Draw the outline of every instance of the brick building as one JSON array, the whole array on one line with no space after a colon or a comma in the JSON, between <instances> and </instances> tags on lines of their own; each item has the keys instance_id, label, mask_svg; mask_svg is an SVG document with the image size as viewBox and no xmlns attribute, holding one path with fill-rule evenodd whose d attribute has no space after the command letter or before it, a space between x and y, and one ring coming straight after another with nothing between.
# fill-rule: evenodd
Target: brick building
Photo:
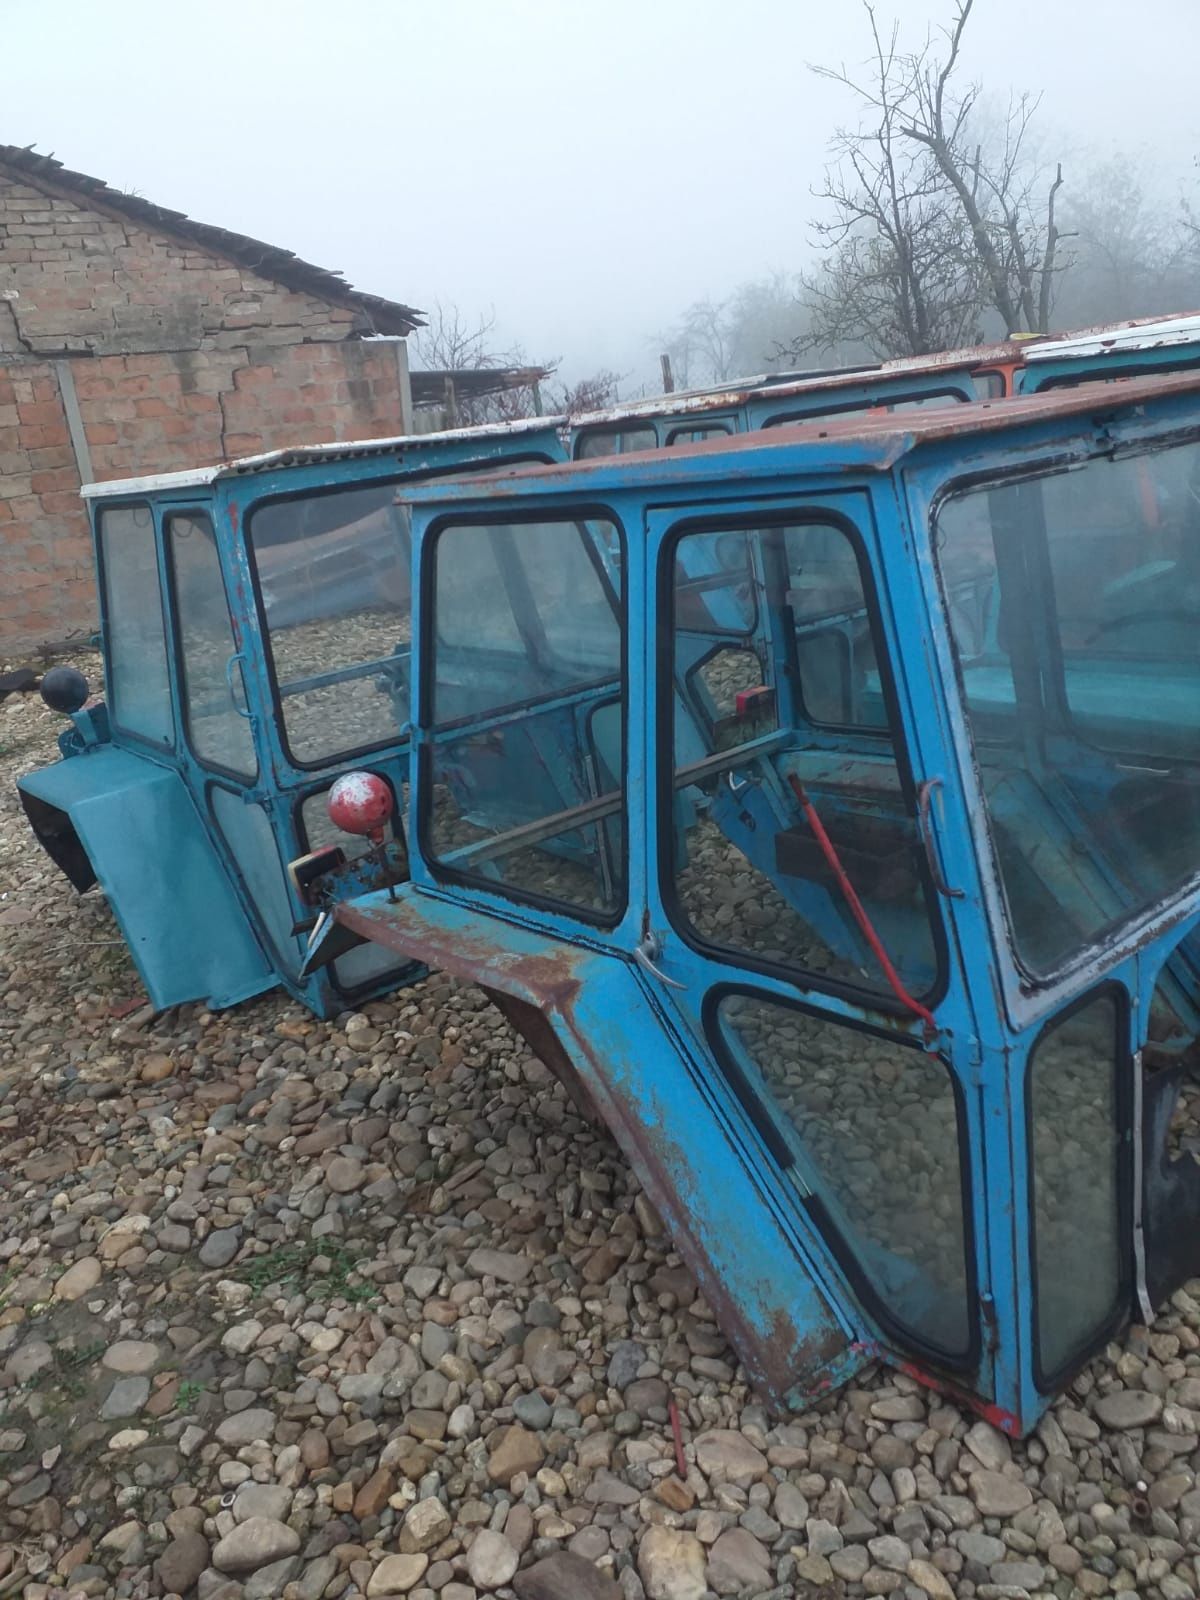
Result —
<instances>
[{"instance_id":1,"label":"brick building","mask_svg":"<svg viewBox=\"0 0 1200 1600\"><path fill-rule=\"evenodd\" d=\"M339 275L304 262L290 253L119 192L29 150L0 145L0 655L91 630L95 624L94 574L87 521L78 493L81 482L180 469L292 444L394 435L411 429L405 337L421 319L411 307L353 290Z\"/></svg>"}]
</instances>

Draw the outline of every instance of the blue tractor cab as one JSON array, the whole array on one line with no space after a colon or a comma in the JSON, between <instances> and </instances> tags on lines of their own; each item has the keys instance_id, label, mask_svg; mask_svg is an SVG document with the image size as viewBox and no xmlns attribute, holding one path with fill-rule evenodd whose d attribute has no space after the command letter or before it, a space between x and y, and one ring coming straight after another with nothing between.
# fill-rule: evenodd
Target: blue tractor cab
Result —
<instances>
[{"instance_id":1,"label":"blue tractor cab","mask_svg":"<svg viewBox=\"0 0 1200 1600\"><path fill-rule=\"evenodd\" d=\"M470 475L409 490L414 567L407 880L364 891L317 875L307 968L356 945L482 984L620 1140L764 1393L794 1408L879 1355L968 1400L1009 1433L1023 1433L1094 1348L1200 1268L1200 1177L1187 1120L1200 984L1200 374L830 425L616 459Z\"/></svg>"}]
</instances>

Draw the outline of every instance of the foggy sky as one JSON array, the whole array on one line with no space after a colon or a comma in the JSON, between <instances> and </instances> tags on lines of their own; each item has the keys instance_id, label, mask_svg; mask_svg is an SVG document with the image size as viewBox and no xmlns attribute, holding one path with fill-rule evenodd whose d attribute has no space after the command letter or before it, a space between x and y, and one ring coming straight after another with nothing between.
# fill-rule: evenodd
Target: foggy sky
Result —
<instances>
[{"instance_id":1,"label":"foggy sky","mask_svg":"<svg viewBox=\"0 0 1200 1600\"><path fill-rule=\"evenodd\" d=\"M604 365L639 376L649 368L655 335L695 299L724 296L740 281L804 265L810 254L806 224L834 125L854 115L847 95L805 70L807 61L859 63L866 54L865 19L855 0L349 0L175 0L0 0L0 142L24 144L198 219L261 237L344 273L355 286L423 307L455 301L469 314L495 307L499 338L576 376ZM1187 0L978 0L964 52L964 69L1001 95L1011 86L1045 92L1041 118L1071 172L1116 148L1148 151L1176 179L1194 179L1200 132L1194 77L1200 6ZM914 44L950 10L948 0L878 0Z\"/></svg>"}]
</instances>

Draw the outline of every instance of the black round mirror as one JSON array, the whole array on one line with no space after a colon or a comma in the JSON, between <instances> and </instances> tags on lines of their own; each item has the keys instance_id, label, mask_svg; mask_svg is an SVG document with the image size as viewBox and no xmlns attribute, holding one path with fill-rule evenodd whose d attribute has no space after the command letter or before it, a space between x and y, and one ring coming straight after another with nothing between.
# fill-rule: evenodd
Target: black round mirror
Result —
<instances>
[{"instance_id":1,"label":"black round mirror","mask_svg":"<svg viewBox=\"0 0 1200 1600\"><path fill-rule=\"evenodd\" d=\"M57 712L68 714L78 711L87 701L89 694L88 682L83 673L71 666L57 666L46 672L41 681L40 692L46 705Z\"/></svg>"}]
</instances>

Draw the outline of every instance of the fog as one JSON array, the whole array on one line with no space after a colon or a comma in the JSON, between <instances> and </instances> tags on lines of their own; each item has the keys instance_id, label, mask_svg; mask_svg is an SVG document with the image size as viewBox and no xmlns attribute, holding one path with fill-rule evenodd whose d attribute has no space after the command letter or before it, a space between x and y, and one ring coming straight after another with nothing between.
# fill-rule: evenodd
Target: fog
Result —
<instances>
[{"instance_id":1,"label":"fog","mask_svg":"<svg viewBox=\"0 0 1200 1600\"><path fill-rule=\"evenodd\" d=\"M868 52L864 13L849 0L605 0L604 4L546 0L349 0L337 9L311 0L213 0L167 7L138 0L0 0L0 141L35 146L77 168L197 218L258 236L343 272L355 286L427 308L440 300L473 315L495 307L498 339L576 375L604 365L634 375L648 371L656 334L690 303L776 269L797 270L812 254L807 226L833 126L855 116L847 92L812 75L805 63L859 63ZM962 67L1001 97L1013 86L1043 93L1040 121L1068 176L1116 148L1150 154L1169 194L1195 179L1200 126L1192 79L1200 26L1196 0L976 0ZM924 0L879 0L914 46L950 9Z\"/></svg>"}]
</instances>

